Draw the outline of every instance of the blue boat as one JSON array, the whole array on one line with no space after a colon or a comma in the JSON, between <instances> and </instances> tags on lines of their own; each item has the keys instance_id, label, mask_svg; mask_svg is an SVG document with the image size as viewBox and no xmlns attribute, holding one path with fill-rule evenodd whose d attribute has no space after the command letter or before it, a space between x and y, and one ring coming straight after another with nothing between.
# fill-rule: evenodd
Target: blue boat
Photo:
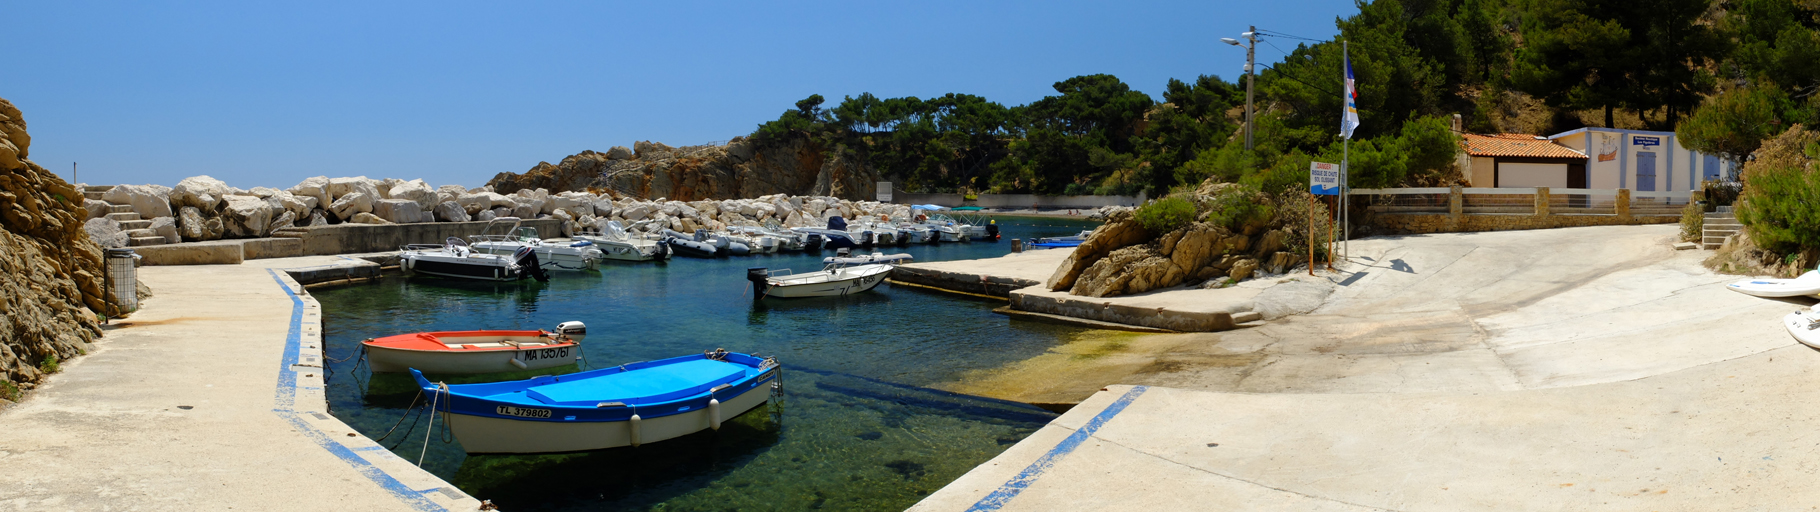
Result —
<instances>
[{"instance_id":1,"label":"blue boat","mask_svg":"<svg viewBox=\"0 0 1820 512\"><path fill-rule=\"evenodd\" d=\"M1072 248L1077 247L1083 243L1091 234L1091 230L1084 230L1080 234L1073 236L1038 238L1033 239L1027 246L1034 248Z\"/></svg>"},{"instance_id":2,"label":"blue boat","mask_svg":"<svg viewBox=\"0 0 1820 512\"><path fill-rule=\"evenodd\" d=\"M635 363L559 376L540 376L527 380L493 383L448 385L429 382L417 369L410 370L467 453L555 453L603 449L662 441L709 429L719 430L722 423L766 403L772 392L763 385L777 381L782 369L774 359L717 350L702 354Z\"/></svg>"}]
</instances>

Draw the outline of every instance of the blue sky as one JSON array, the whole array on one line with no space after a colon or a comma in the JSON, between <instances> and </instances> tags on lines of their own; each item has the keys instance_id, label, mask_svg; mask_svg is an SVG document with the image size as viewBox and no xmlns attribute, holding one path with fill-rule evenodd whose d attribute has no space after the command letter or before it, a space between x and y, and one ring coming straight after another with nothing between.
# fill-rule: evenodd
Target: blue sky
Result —
<instances>
[{"instance_id":1,"label":"blue sky","mask_svg":"<svg viewBox=\"0 0 1820 512\"><path fill-rule=\"evenodd\" d=\"M499 172L516 172L575 153L649 139L674 145L699 144L746 134L814 92L837 100L866 91L884 97L969 93L1012 106L1053 94L1052 83L1074 76L1107 72L1158 98L1168 79L1214 74L1236 81L1243 65L1243 50L1218 42L1255 26L1323 40L1335 35L1334 19L1358 12L1349 0L1280 0L1195 2L294 2L6 2L8 64L0 79L0 94L24 111L33 139L31 159L69 178L71 162L79 162L84 183L175 183L184 177L206 173L243 188L290 185L312 175L423 178L433 184L479 186ZM1283 54L1260 43L1259 62L1278 62Z\"/></svg>"}]
</instances>

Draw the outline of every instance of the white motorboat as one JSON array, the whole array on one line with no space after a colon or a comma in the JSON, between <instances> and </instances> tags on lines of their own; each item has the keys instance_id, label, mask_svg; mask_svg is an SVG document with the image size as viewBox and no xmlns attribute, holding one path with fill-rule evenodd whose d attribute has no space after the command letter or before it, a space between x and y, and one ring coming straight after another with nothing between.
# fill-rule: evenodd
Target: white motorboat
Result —
<instances>
[{"instance_id":1,"label":"white motorboat","mask_svg":"<svg viewBox=\"0 0 1820 512\"><path fill-rule=\"evenodd\" d=\"M888 255L876 252L869 254L854 256L848 254L842 250L837 256L824 258L824 264L858 265L862 264L885 263L894 265L911 261L914 257L909 254L892 254Z\"/></svg>"},{"instance_id":2,"label":"white motorboat","mask_svg":"<svg viewBox=\"0 0 1820 512\"><path fill-rule=\"evenodd\" d=\"M463 279L498 281L514 281L529 277L545 282L549 279L539 263L535 250L524 248L510 255L488 254L476 251L459 238L451 237L442 245L406 245L400 255L400 267L406 274L421 274Z\"/></svg>"},{"instance_id":3,"label":"white motorboat","mask_svg":"<svg viewBox=\"0 0 1820 512\"><path fill-rule=\"evenodd\" d=\"M842 296L871 290L884 281L894 266L888 263L851 264L839 262L827 263L823 270L794 275L789 269L770 270L762 267L748 269L748 280L753 283L754 299L762 299L768 297L796 298L813 297Z\"/></svg>"},{"instance_id":4,"label":"white motorboat","mask_svg":"<svg viewBox=\"0 0 1820 512\"><path fill-rule=\"evenodd\" d=\"M907 222L903 222L896 225L905 243L933 243L939 241L939 234L930 226L923 224Z\"/></svg>"},{"instance_id":5,"label":"white motorboat","mask_svg":"<svg viewBox=\"0 0 1820 512\"><path fill-rule=\"evenodd\" d=\"M1795 279L1776 279L1770 278L1748 279L1738 281L1727 286L1730 290L1758 297L1774 298L1785 297L1808 296L1820 294L1820 270L1806 272Z\"/></svg>"},{"instance_id":6,"label":"white motorboat","mask_svg":"<svg viewBox=\"0 0 1820 512\"><path fill-rule=\"evenodd\" d=\"M593 243L600 251L604 259L627 261L668 261L673 253L663 239L656 239L640 234L636 234L625 228L617 221L609 221L606 225L606 231L578 234L573 239ZM642 221L633 225L634 229L651 221Z\"/></svg>"},{"instance_id":7,"label":"white motorboat","mask_svg":"<svg viewBox=\"0 0 1820 512\"><path fill-rule=\"evenodd\" d=\"M957 242L970 241L967 230L970 226L960 223L945 215L939 214L933 214L925 218L922 223L930 229L935 232L940 242Z\"/></svg>"},{"instance_id":8,"label":"white motorboat","mask_svg":"<svg viewBox=\"0 0 1820 512\"><path fill-rule=\"evenodd\" d=\"M1820 348L1820 312L1812 309L1798 310L1785 316L1784 321L1785 327L1796 340L1811 347Z\"/></svg>"},{"instance_id":9,"label":"white motorboat","mask_svg":"<svg viewBox=\"0 0 1820 512\"><path fill-rule=\"evenodd\" d=\"M472 247L478 252L490 254L512 254L521 249L528 248L534 251L543 267L570 270L593 270L604 254L591 242L579 240L567 243L554 242L541 239L534 228L520 227L521 219L514 217L502 217L490 222L483 229L481 234L470 237ZM502 224L510 226L504 233L492 233L494 226Z\"/></svg>"}]
</instances>

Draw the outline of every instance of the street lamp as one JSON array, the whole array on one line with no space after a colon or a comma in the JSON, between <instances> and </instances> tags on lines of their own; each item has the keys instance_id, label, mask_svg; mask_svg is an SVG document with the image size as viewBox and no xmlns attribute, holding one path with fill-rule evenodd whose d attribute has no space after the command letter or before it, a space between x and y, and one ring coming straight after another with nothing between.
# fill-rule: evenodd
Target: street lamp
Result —
<instances>
[{"instance_id":1,"label":"street lamp","mask_svg":"<svg viewBox=\"0 0 1820 512\"><path fill-rule=\"evenodd\" d=\"M1246 106L1245 129L1245 146L1248 153L1253 147L1253 128L1254 124L1253 99L1253 86L1255 79L1254 71L1256 32L1255 26L1251 26L1250 30L1241 34L1245 42L1232 38L1221 38L1222 41L1228 44L1245 48L1247 52L1247 60L1244 70L1246 77Z\"/></svg>"}]
</instances>

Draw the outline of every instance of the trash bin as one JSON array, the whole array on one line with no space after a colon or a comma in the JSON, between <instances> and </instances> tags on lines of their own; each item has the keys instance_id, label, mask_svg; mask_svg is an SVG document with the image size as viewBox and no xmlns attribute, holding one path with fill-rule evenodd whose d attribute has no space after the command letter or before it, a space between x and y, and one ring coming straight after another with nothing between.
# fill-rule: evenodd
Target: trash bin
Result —
<instances>
[{"instance_id":1,"label":"trash bin","mask_svg":"<svg viewBox=\"0 0 1820 512\"><path fill-rule=\"evenodd\" d=\"M137 259L136 255L132 249L125 248L105 249L105 256L108 285L115 291L121 313L131 312L137 309L136 291L137 287L135 263Z\"/></svg>"}]
</instances>

